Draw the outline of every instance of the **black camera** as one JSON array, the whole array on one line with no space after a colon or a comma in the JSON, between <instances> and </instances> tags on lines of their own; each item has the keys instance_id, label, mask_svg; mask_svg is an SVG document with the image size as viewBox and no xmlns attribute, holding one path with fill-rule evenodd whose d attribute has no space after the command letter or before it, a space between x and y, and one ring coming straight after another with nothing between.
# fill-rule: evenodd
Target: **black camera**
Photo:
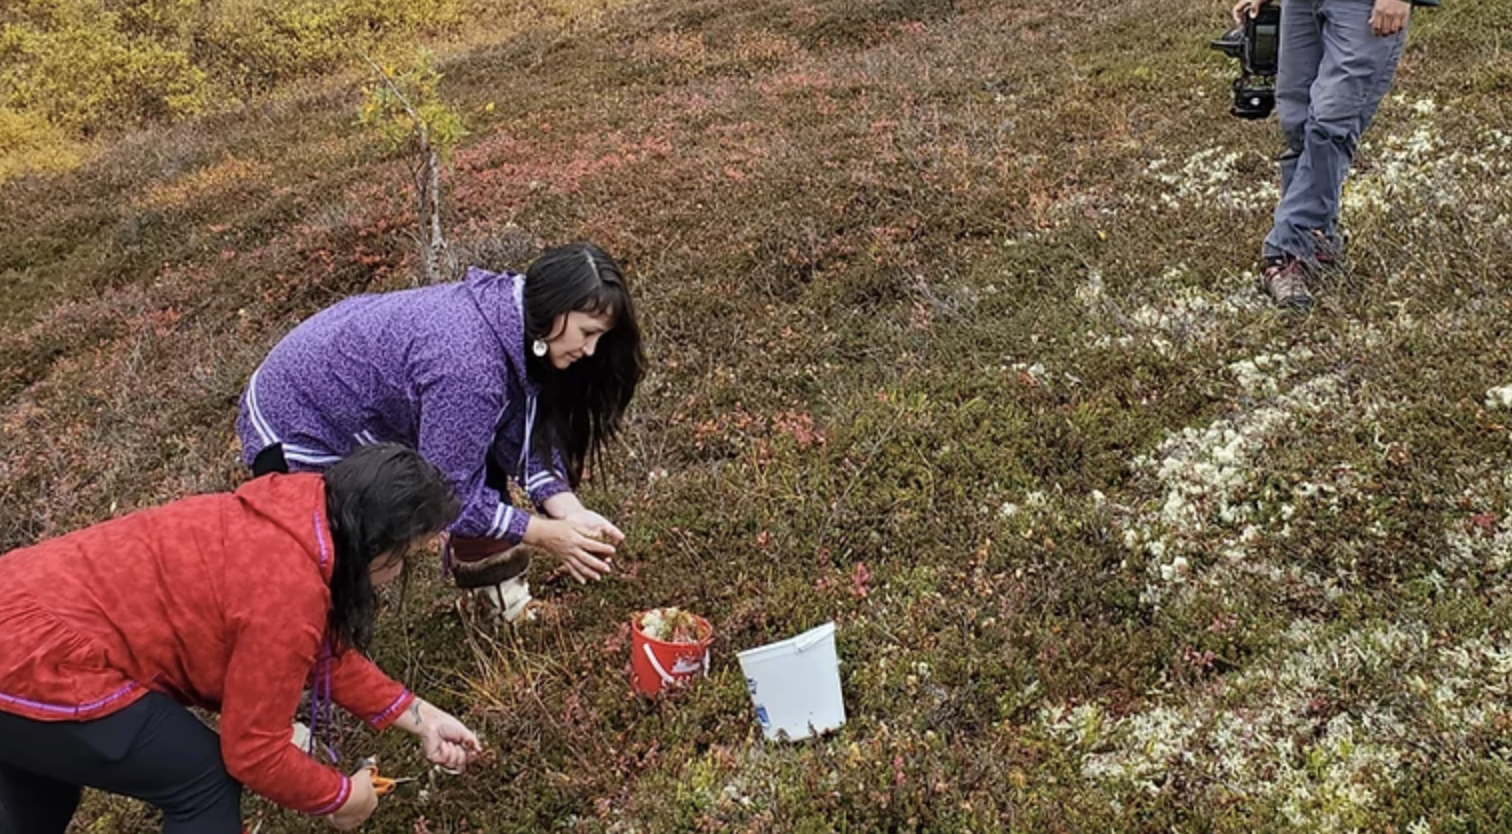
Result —
<instances>
[{"instance_id":1,"label":"black camera","mask_svg":"<svg viewBox=\"0 0 1512 834\"><path fill-rule=\"evenodd\" d=\"M1233 83L1234 100L1230 111L1232 115L1246 119L1262 119L1269 116L1275 106L1275 78L1278 66L1280 23L1280 9L1278 3L1269 3L1259 8L1255 17L1246 17L1243 24L1208 45L1240 61L1241 74Z\"/></svg>"}]
</instances>

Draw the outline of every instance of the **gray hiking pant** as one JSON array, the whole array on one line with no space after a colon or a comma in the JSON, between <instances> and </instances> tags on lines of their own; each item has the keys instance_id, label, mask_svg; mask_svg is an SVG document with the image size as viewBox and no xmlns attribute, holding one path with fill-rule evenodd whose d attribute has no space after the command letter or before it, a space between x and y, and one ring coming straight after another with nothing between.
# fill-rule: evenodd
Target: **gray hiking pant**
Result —
<instances>
[{"instance_id":1,"label":"gray hiking pant","mask_svg":"<svg viewBox=\"0 0 1512 834\"><path fill-rule=\"evenodd\" d=\"M1281 197L1262 250L1266 259L1286 255L1310 261L1319 254L1315 230L1321 234L1323 246L1337 246L1337 222L1343 183L1360 139L1392 82L1407 34L1407 26L1393 36L1377 37L1369 26L1374 0L1283 0L1276 99L1278 117L1289 150L1280 159Z\"/></svg>"}]
</instances>

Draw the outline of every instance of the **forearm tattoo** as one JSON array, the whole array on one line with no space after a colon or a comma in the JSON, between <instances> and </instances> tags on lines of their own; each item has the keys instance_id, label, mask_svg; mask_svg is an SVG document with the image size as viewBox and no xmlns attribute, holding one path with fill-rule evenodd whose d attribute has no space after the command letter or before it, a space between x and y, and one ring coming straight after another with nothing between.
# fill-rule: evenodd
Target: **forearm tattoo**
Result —
<instances>
[{"instance_id":1,"label":"forearm tattoo","mask_svg":"<svg viewBox=\"0 0 1512 834\"><path fill-rule=\"evenodd\" d=\"M415 727L420 727L423 723L421 715L419 699L413 701L409 709L410 714L413 719Z\"/></svg>"}]
</instances>

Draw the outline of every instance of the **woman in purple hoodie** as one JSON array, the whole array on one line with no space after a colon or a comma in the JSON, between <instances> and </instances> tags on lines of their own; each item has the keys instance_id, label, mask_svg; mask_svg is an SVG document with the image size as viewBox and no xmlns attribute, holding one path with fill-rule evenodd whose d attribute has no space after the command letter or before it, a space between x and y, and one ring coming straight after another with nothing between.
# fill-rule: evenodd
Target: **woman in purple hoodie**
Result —
<instances>
[{"instance_id":1,"label":"woman in purple hoodie","mask_svg":"<svg viewBox=\"0 0 1512 834\"><path fill-rule=\"evenodd\" d=\"M586 508L572 492L588 463L596 465L603 447L617 434L646 362L631 298L619 266L605 251L589 243L574 243L545 251L522 275L470 269L462 282L346 299L301 323L276 345L246 385L237 426L245 462L255 473L322 470L360 446L387 441L410 445L450 477L464 508L450 530L448 549L458 586L481 589L501 615L514 620L529 597L522 587L531 545L554 555L579 582L598 578L610 570L609 559L624 534L606 518ZM519 511L508 498L510 480L527 493L538 513Z\"/></svg>"}]
</instances>

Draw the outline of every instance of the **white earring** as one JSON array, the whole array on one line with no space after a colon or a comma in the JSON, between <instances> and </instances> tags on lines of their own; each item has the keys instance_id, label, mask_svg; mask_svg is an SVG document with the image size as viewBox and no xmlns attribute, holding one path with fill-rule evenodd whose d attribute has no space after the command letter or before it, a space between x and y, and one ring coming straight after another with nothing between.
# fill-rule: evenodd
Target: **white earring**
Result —
<instances>
[{"instance_id":1,"label":"white earring","mask_svg":"<svg viewBox=\"0 0 1512 834\"><path fill-rule=\"evenodd\" d=\"M539 339L533 340L532 349L533 354L537 357L545 357L548 351L548 347L546 341Z\"/></svg>"}]
</instances>

